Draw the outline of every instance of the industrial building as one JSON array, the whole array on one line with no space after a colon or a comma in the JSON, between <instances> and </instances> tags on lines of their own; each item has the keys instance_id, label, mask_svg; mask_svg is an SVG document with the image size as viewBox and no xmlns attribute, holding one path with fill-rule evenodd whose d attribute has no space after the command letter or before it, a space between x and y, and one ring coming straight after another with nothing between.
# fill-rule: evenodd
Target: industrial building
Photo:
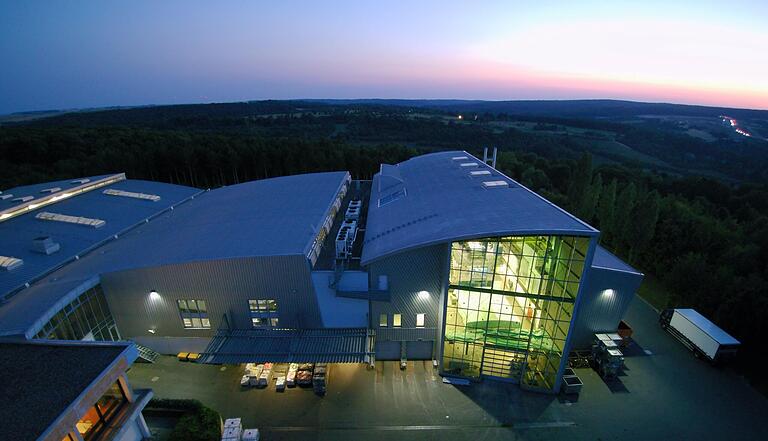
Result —
<instances>
[{"instance_id":1,"label":"industrial building","mask_svg":"<svg viewBox=\"0 0 768 441\"><path fill-rule=\"evenodd\" d=\"M289 362L374 363L378 360L434 359L441 375L516 382L528 390L557 392L570 350L589 346L594 333L615 330L642 280L642 275L598 245L599 232L469 153L452 151L422 155L395 165L383 164L372 181L356 181L346 172L315 173L261 180L209 190L128 179L121 173L9 189L0 194L0 335L37 339L130 340L138 343L142 357L151 358L153 353L196 352L201 363Z\"/></svg>"}]
</instances>

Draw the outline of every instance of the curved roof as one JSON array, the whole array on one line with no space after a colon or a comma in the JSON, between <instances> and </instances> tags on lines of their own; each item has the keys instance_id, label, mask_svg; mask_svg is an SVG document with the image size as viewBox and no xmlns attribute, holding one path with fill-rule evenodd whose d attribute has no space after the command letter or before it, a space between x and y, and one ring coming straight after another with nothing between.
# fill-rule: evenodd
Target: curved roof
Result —
<instances>
[{"instance_id":1,"label":"curved roof","mask_svg":"<svg viewBox=\"0 0 768 441\"><path fill-rule=\"evenodd\" d=\"M107 175L81 179L93 183L112 176L120 177L115 182L62 199L39 208L28 210L23 214L0 222L0 255L22 259L24 264L10 271L0 270L0 298L71 260L104 241L182 201L200 191L194 188L156 182L137 180L125 180L123 175ZM47 196L42 190L59 188L63 192L81 185L78 180L60 181L15 188L3 193L18 195L30 195L37 199ZM101 220L105 223L99 228L38 219L37 215L44 212ZM49 255L33 251L33 239L49 236L53 242L59 244L59 251ZM119 190L137 193L150 194L161 197L156 201L104 194L104 190ZM8 200L2 201L0 208L8 208L16 205Z\"/></svg>"},{"instance_id":2,"label":"curved roof","mask_svg":"<svg viewBox=\"0 0 768 441\"><path fill-rule=\"evenodd\" d=\"M592 236L597 235L598 231L465 151L449 151L429 154L413 158L398 164L384 166L374 178L368 212L368 219L361 263L365 265L383 257L418 247L470 238L519 234L566 234Z\"/></svg>"},{"instance_id":3,"label":"curved roof","mask_svg":"<svg viewBox=\"0 0 768 441\"><path fill-rule=\"evenodd\" d=\"M221 188L205 192L165 212L146 223L110 241L34 283L0 306L0 335L25 333L39 319L57 308L83 286L93 284L94 276L124 270L197 261L268 255L306 254L334 201L337 194L350 175L346 172L332 172L289 176L255 181ZM88 195L80 195L66 202L73 202ZM83 228L76 225L64 225L71 228Z\"/></svg>"}]
</instances>

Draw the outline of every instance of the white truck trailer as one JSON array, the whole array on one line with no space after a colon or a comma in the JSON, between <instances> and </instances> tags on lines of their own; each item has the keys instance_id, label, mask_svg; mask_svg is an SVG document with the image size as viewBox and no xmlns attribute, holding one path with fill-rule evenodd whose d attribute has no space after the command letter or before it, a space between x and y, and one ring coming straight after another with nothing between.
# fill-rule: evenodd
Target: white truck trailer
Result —
<instances>
[{"instance_id":1,"label":"white truck trailer","mask_svg":"<svg viewBox=\"0 0 768 441\"><path fill-rule=\"evenodd\" d=\"M660 314L660 325L678 339L698 357L703 357L713 363L722 363L735 356L739 346L740 342L693 309L667 309Z\"/></svg>"}]
</instances>

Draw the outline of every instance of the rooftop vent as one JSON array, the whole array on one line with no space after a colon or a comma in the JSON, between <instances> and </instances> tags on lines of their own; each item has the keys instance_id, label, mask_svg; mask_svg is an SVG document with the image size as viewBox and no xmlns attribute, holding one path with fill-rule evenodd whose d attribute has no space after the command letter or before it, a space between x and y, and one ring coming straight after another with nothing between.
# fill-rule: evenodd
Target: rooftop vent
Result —
<instances>
[{"instance_id":1,"label":"rooftop vent","mask_svg":"<svg viewBox=\"0 0 768 441\"><path fill-rule=\"evenodd\" d=\"M13 198L13 194L3 194L1 195L0 196L0 200L6 200L12 198Z\"/></svg>"},{"instance_id":2,"label":"rooftop vent","mask_svg":"<svg viewBox=\"0 0 768 441\"><path fill-rule=\"evenodd\" d=\"M52 187L54 188L49 188L41 190L40 193L54 193L59 191L62 189L59 187Z\"/></svg>"},{"instance_id":3,"label":"rooftop vent","mask_svg":"<svg viewBox=\"0 0 768 441\"><path fill-rule=\"evenodd\" d=\"M500 180L496 180L498 181L485 181L481 184L486 188L504 188L509 186L508 182Z\"/></svg>"},{"instance_id":4,"label":"rooftop vent","mask_svg":"<svg viewBox=\"0 0 768 441\"><path fill-rule=\"evenodd\" d=\"M11 271L23 265L23 260L13 257L4 256L0 256L0 269L7 271Z\"/></svg>"},{"instance_id":5,"label":"rooftop vent","mask_svg":"<svg viewBox=\"0 0 768 441\"><path fill-rule=\"evenodd\" d=\"M452 160L457 161L462 160L466 160L470 159L466 156L455 156L457 157L452 157Z\"/></svg>"},{"instance_id":6,"label":"rooftop vent","mask_svg":"<svg viewBox=\"0 0 768 441\"><path fill-rule=\"evenodd\" d=\"M27 202L32 200L35 198L32 196L24 196L22 197L18 197L11 200L14 202Z\"/></svg>"},{"instance_id":7,"label":"rooftop vent","mask_svg":"<svg viewBox=\"0 0 768 441\"><path fill-rule=\"evenodd\" d=\"M471 168L478 167L478 163L472 162L468 162L464 163L461 163L460 166L464 168Z\"/></svg>"},{"instance_id":8,"label":"rooftop vent","mask_svg":"<svg viewBox=\"0 0 768 441\"><path fill-rule=\"evenodd\" d=\"M470 175L474 177L477 176L486 176L491 175L491 172L488 170L479 170L475 171L471 171L470 174Z\"/></svg>"},{"instance_id":9,"label":"rooftop vent","mask_svg":"<svg viewBox=\"0 0 768 441\"><path fill-rule=\"evenodd\" d=\"M41 254L50 255L59 251L60 249L60 244L53 241L51 237L45 236L33 239L32 244L32 251Z\"/></svg>"},{"instance_id":10,"label":"rooftop vent","mask_svg":"<svg viewBox=\"0 0 768 441\"><path fill-rule=\"evenodd\" d=\"M84 184L90 182L90 179L86 178L82 178L84 179L78 179L70 181L70 184Z\"/></svg>"},{"instance_id":11,"label":"rooftop vent","mask_svg":"<svg viewBox=\"0 0 768 441\"><path fill-rule=\"evenodd\" d=\"M95 228L102 228L106 223L106 221L99 219L94 219L48 212L42 212L34 216L38 219L42 220L63 222L87 226Z\"/></svg>"},{"instance_id":12,"label":"rooftop vent","mask_svg":"<svg viewBox=\"0 0 768 441\"><path fill-rule=\"evenodd\" d=\"M147 200L155 202L160 201L161 197L157 195L126 191L122 190L114 189L107 189L103 191L103 193L109 195L127 197L138 199Z\"/></svg>"}]
</instances>

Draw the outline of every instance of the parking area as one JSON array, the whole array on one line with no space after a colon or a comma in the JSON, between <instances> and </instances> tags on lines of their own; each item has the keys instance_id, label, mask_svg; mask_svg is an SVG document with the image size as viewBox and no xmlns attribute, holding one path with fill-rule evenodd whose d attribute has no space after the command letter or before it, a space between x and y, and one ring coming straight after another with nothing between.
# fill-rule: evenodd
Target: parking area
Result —
<instances>
[{"instance_id":1,"label":"parking area","mask_svg":"<svg viewBox=\"0 0 768 441\"><path fill-rule=\"evenodd\" d=\"M658 327L656 312L640 299L635 299L625 319L633 326L636 345L627 352L625 373L608 385L591 369L576 370L584 383L581 396L568 398L525 392L515 385L488 381L468 386L445 385L430 362L409 362L406 371L399 370L396 362L379 362L373 371L362 365L332 365L330 372L326 397L317 397L311 389L293 388L277 393L273 385L266 389L240 388L244 366L219 366L182 363L171 357L162 357L156 364L136 364L128 374L133 387L152 387L159 398L195 398L220 412L223 417L242 417L244 426L261 428L264 440L344 440L348 439L447 440L544 440L557 439L588 440L709 439L735 440L763 439L762 424L768 413L768 401L732 372L714 368L692 356L672 337Z\"/></svg>"}]
</instances>

